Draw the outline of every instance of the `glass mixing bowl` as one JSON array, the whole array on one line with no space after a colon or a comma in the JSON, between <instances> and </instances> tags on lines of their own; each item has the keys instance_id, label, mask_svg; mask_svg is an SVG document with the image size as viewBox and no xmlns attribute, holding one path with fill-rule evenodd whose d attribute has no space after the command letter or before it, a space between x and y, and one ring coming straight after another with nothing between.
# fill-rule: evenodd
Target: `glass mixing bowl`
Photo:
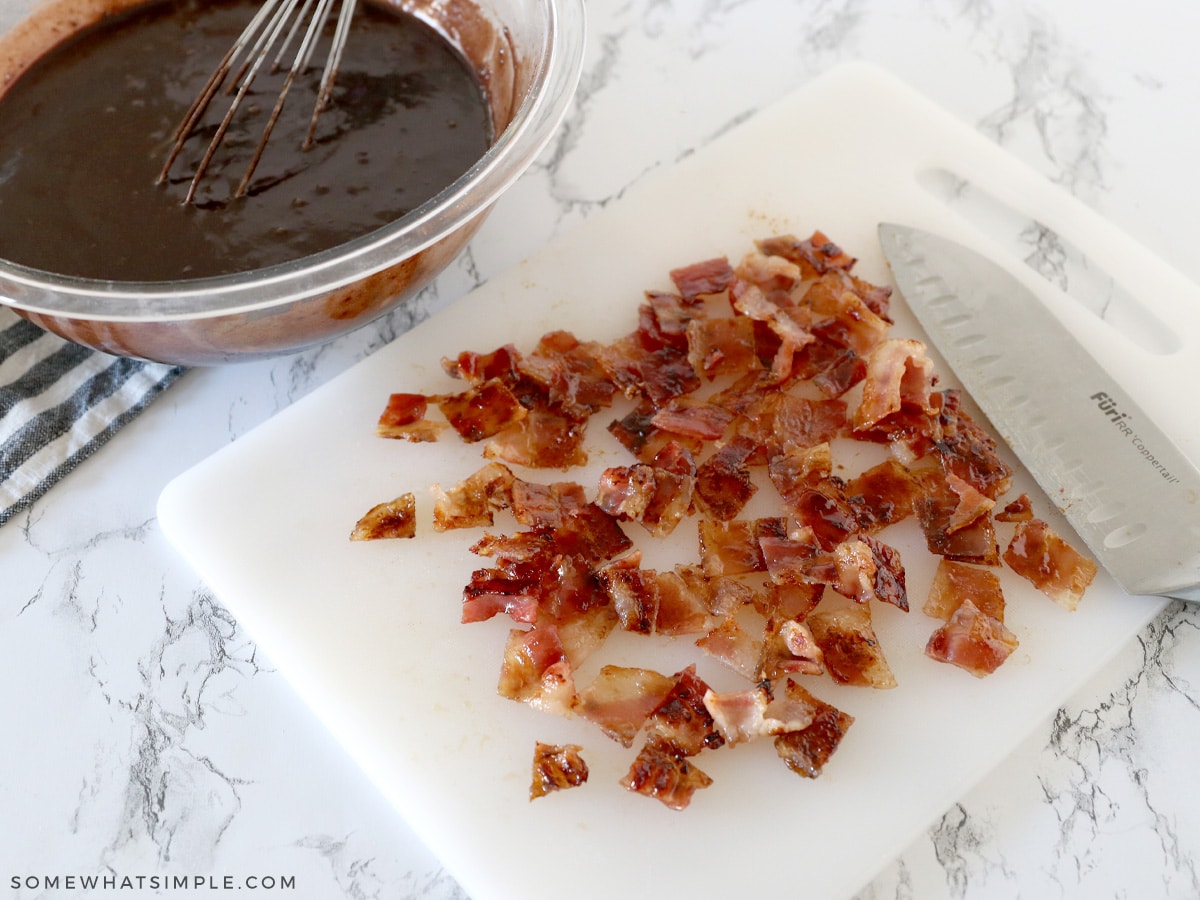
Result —
<instances>
[{"instance_id":1,"label":"glass mixing bowl","mask_svg":"<svg viewBox=\"0 0 1200 900\"><path fill-rule=\"evenodd\" d=\"M289 263L226 276L164 282L114 282L68 277L0 260L0 303L48 330L76 342L114 354L185 365L225 363L281 354L319 343L362 326L413 296L453 260L483 221L495 201L533 162L559 125L577 85L584 51L585 23L584 0L393 0L396 6L429 22L458 47L486 84L496 138L484 155L463 175L416 210L358 239ZM68 32L116 10L136 6L139 0L54 0L51 6L37 0L5 0L0 6L0 86L8 82Z\"/></svg>"}]
</instances>

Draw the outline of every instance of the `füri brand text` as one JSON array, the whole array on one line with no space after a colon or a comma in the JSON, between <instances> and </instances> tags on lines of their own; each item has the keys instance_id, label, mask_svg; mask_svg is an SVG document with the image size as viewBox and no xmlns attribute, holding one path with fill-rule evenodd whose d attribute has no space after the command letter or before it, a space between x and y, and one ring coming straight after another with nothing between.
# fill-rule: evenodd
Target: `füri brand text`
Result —
<instances>
[{"instance_id":1,"label":"f\u00fcri brand text","mask_svg":"<svg viewBox=\"0 0 1200 900\"><path fill-rule=\"evenodd\" d=\"M1120 409L1117 401L1105 392L1097 392L1090 395L1090 399L1095 402L1097 409L1106 416L1113 426L1127 438L1143 458L1153 466L1160 476L1170 484L1177 483L1180 479L1171 473L1145 444L1134 427L1134 421L1130 414Z\"/></svg>"}]
</instances>

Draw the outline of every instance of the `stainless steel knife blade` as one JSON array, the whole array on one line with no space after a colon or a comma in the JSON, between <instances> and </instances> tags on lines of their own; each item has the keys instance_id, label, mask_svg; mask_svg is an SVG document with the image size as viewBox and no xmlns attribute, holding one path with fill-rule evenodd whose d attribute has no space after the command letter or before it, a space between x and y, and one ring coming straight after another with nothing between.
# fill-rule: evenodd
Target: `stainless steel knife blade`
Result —
<instances>
[{"instance_id":1,"label":"stainless steel knife blade","mask_svg":"<svg viewBox=\"0 0 1200 900\"><path fill-rule=\"evenodd\" d=\"M1128 593L1163 595L1200 603L1200 471L1026 285L996 262L949 239L903 225L881 223L878 230L882 248L901 295L972 398L1107 571Z\"/></svg>"}]
</instances>

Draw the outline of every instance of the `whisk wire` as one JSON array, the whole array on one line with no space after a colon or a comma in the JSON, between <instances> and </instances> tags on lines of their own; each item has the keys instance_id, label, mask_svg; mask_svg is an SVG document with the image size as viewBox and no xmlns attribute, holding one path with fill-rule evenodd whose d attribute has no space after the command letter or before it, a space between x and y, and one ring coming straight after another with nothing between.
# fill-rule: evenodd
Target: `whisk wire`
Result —
<instances>
[{"instance_id":1,"label":"whisk wire","mask_svg":"<svg viewBox=\"0 0 1200 900\"><path fill-rule=\"evenodd\" d=\"M286 29L283 41L276 51L270 70L278 72L289 49L307 18L307 27L247 168L232 196L236 198L245 194L282 110L289 91L296 77L307 69L316 45L331 12L334 0L266 0L220 62L185 115L175 134L173 145L158 180L165 182L184 145L196 128L219 90L229 81L226 93L234 96L193 174L184 203L191 203L244 98L251 88L262 66ZM308 149L312 144L319 115L328 104L357 0L342 0L339 16L303 148ZM228 75L240 61L240 67L232 81Z\"/></svg>"}]
</instances>

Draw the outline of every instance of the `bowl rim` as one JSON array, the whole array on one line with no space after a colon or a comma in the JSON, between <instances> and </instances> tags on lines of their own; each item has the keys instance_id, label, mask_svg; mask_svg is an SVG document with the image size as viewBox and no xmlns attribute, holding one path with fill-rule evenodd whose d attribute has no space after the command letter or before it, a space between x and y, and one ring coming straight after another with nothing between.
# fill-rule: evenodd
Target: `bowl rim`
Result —
<instances>
[{"instance_id":1,"label":"bowl rim","mask_svg":"<svg viewBox=\"0 0 1200 900\"><path fill-rule=\"evenodd\" d=\"M539 0L545 24L534 76L510 123L477 162L445 188L405 216L354 239L300 259L239 273L168 281L116 281L59 275L0 259L0 305L37 315L111 322L188 320L254 312L326 294L357 282L419 253L487 212L497 199L524 173L549 142L565 116L581 75L586 37L585 0Z\"/></svg>"}]
</instances>

